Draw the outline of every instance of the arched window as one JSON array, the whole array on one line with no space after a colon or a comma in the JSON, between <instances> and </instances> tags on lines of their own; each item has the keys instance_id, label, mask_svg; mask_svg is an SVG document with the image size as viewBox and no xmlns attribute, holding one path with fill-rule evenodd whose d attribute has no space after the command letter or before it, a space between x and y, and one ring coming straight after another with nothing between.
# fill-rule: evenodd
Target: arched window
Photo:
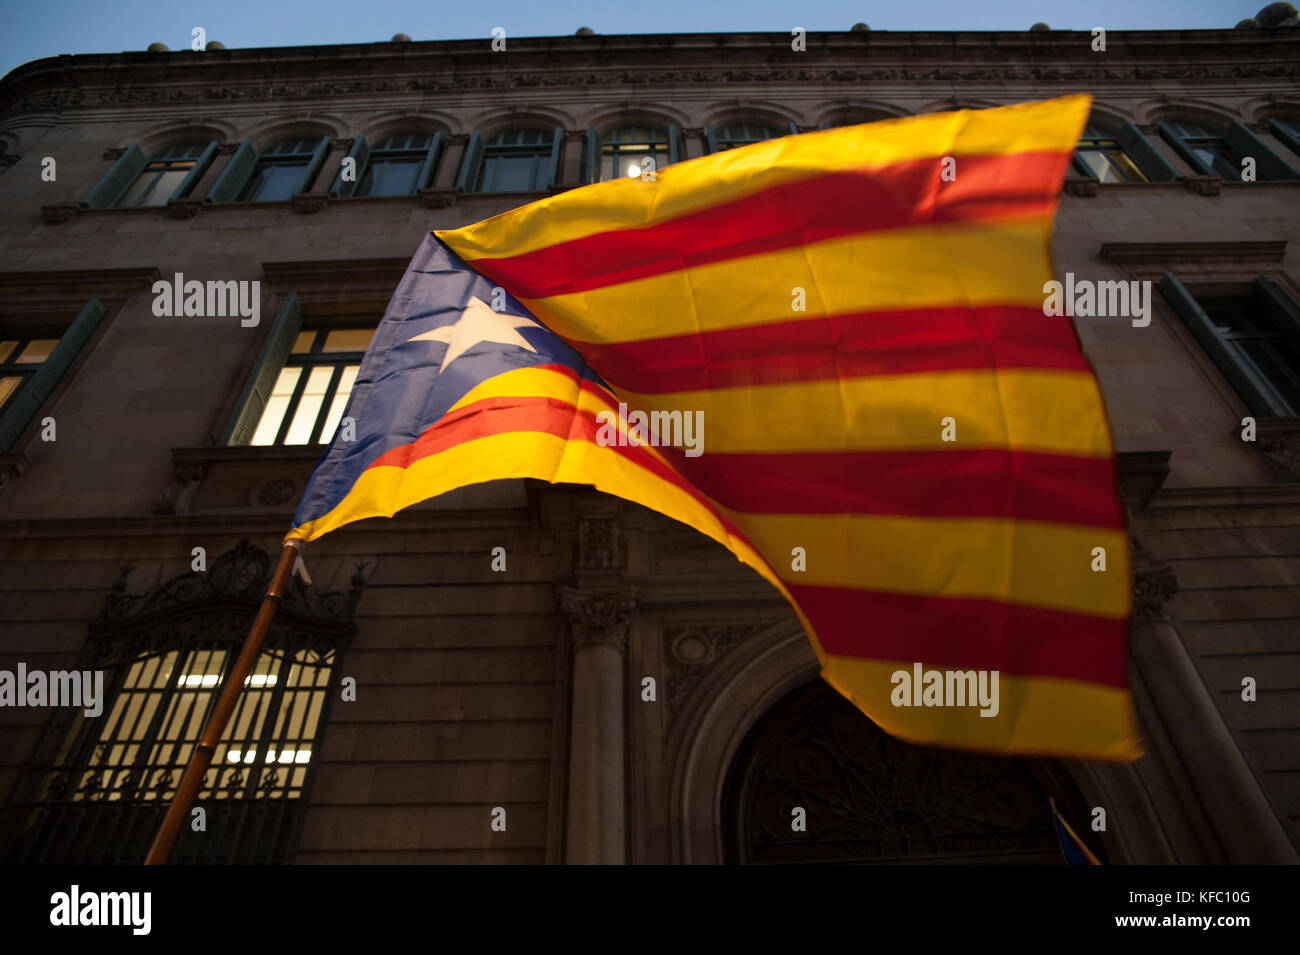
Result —
<instances>
[{"instance_id":1,"label":"arched window","mask_svg":"<svg viewBox=\"0 0 1300 955\"><path fill-rule=\"evenodd\" d=\"M1094 177L1103 183L1124 182L1140 182L1148 180L1134 160L1127 153L1116 136L1089 121L1083 131L1073 157L1073 164L1076 170L1085 175Z\"/></svg>"},{"instance_id":2,"label":"arched window","mask_svg":"<svg viewBox=\"0 0 1300 955\"><path fill-rule=\"evenodd\" d=\"M443 136L439 133L397 132L370 145L362 135L357 137L348 155L342 163L330 191L337 196L389 196L412 195L429 186L442 148Z\"/></svg>"},{"instance_id":3,"label":"arched window","mask_svg":"<svg viewBox=\"0 0 1300 955\"><path fill-rule=\"evenodd\" d=\"M1158 122L1157 127L1162 135L1187 163L1199 174L1213 176L1232 181L1242 181L1244 171L1252 165L1246 161L1252 159L1257 180L1286 180L1298 178L1300 174L1272 151L1241 122L1186 118Z\"/></svg>"},{"instance_id":4,"label":"arched window","mask_svg":"<svg viewBox=\"0 0 1300 955\"><path fill-rule=\"evenodd\" d=\"M252 171L239 192L236 201L270 201L285 200L309 188L330 141L313 138L299 138L280 141L257 156Z\"/></svg>"},{"instance_id":5,"label":"arched window","mask_svg":"<svg viewBox=\"0 0 1300 955\"><path fill-rule=\"evenodd\" d=\"M106 174L87 195L82 204L90 208L120 207L129 208L163 206L171 199L183 198L188 195L210 164L217 151L218 143L214 141L177 144L161 149L150 158L135 145L129 147Z\"/></svg>"},{"instance_id":6,"label":"arched window","mask_svg":"<svg viewBox=\"0 0 1300 955\"><path fill-rule=\"evenodd\" d=\"M678 161L677 128L648 125L627 125L600 132L593 128L588 130L587 153L588 182L606 181L626 176L632 178L639 177L644 171L658 169Z\"/></svg>"},{"instance_id":7,"label":"arched window","mask_svg":"<svg viewBox=\"0 0 1300 955\"><path fill-rule=\"evenodd\" d=\"M514 128L500 131L484 140L474 131L467 147L458 186L461 191L479 193L516 192L543 192L555 182L563 133L563 129Z\"/></svg>"},{"instance_id":8,"label":"arched window","mask_svg":"<svg viewBox=\"0 0 1300 955\"><path fill-rule=\"evenodd\" d=\"M710 125L705 127L705 135L710 153L731 149L789 135L794 135L797 131L792 122L784 128L769 123L755 122L733 122L718 126L716 129Z\"/></svg>"}]
</instances>

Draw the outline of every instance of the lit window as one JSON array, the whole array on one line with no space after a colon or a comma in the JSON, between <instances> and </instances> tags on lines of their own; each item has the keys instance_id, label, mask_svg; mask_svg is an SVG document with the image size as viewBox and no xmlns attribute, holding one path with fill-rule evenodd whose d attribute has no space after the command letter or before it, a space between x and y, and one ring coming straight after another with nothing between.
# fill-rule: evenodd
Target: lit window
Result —
<instances>
[{"instance_id":1,"label":"lit window","mask_svg":"<svg viewBox=\"0 0 1300 955\"><path fill-rule=\"evenodd\" d=\"M669 132L662 127L624 126L599 134L599 151L597 175L592 181L606 181L623 177L638 178L647 170L656 170L671 164Z\"/></svg>"},{"instance_id":2,"label":"lit window","mask_svg":"<svg viewBox=\"0 0 1300 955\"><path fill-rule=\"evenodd\" d=\"M1103 183L1126 182L1145 182L1146 178L1135 163L1127 154L1116 138L1111 136L1092 124L1087 124L1074 154L1074 167L1082 174L1094 177Z\"/></svg>"},{"instance_id":3,"label":"lit window","mask_svg":"<svg viewBox=\"0 0 1300 955\"><path fill-rule=\"evenodd\" d=\"M250 443L255 446L325 444L332 441L359 371L361 360L375 329L368 327L301 331L297 336L288 359L275 381Z\"/></svg>"},{"instance_id":4,"label":"lit window","mask_svg":"<svg viewBox=\"0 0 1300 955\"><path fill-rule=\"evenodd\" d=\"M55 339L12 339L0 341L0 409L16 395L23 385L49 356L59 341Z\"/></svg>"},{"instance_id":5,"label":"lit window","mask_svg":"<svg viewBox=\"0 0 1300 955\"><path fill-rule=\"evenodd\" d=\"M162 206L171 198L180 198L177 190L204 154L207 143L192 143L170 147L154 158L148 161L143 170L117 203L118 207L139 207Z\"/></svg>"}]
</instances>

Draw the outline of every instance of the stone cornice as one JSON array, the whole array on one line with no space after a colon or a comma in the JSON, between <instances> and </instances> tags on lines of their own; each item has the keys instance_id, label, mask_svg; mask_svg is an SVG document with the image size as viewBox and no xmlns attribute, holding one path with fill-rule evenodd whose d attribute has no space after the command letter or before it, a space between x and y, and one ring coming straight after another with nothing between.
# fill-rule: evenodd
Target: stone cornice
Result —
<instances>
[{"instance_id":1,"label":"stone cornice","mask_svg":"<svg viewBox=\"0 0 1300 955\"><path fill-rule=\"evenodd\" d=\"M890 32L810 34L807 54L791 53L788 34L698 34L594 37L510 38L507 54L492 54L487 39L475 40L234 50L212 58L194 52L97 54L49 58L20 66L0 82L0 114L69 107L301 98L393 93L623 85L645 87L750 83L847 84L900 82L1100 84L1125 81L1279 79L1300 78L1300 30L1224 31L1110 31L1105 56L1090 52L1090 33L1076 31L936 33Z\"/></svg>"}]
</instances>

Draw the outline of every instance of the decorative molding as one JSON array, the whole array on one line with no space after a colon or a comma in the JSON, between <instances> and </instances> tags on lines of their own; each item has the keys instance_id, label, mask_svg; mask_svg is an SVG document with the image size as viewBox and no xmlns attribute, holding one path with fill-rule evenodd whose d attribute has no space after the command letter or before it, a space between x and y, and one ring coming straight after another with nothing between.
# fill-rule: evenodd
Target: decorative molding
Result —
<instances>
[{"instance_id":1,"label":"decorative molding","mask_svg":"<svg viewBox=\"0 0 1300 955\"><path fill-rule=\"evenodd\" d=\"M637 605L638 595L636 588L605 594L595 594L564 587L559 594L561 607L568 620L571 652L575 654L587 646L597 645L610 647L622 654L626 648L630 615Z\"/></svg>"},{"instance_id":2,"label":"decorative molding","mask_svg":"<svg viewBox=\"0 0 1300 955\"><path fill-rule=\"evenodd\" d=\"M588 132L584 129L564 130L564 140L566 143L577 142L584 142Z\"/></svg>"},{"instance_id":3,"label":"decorative molding","mask_svg":"<svg viewBox=\"0 0 1300 955\"><path fill-rule=\"evenodd\" d=\"M298 483L290 478L281 476L265 481L258 486L254 496L255 503L267 507L280 507L295 500L298 494Z\"/></svg>"},{"instance_id":4,"label":"decorative molding","mask_svg":"<svg viewBox=\"0 0 1300 955\"><path fill-rule=\"evenodd\" d=\"M7 486L30 469L30 461L22 452L5 452L0 454L0 493L4 490Z\"/></svg>"},{"instance_id":5,"label":"decorative molding","mask_svg":"<svg viewBox=\"0 0 1300 955\"><path fill-rule=\"evenodd\" d=\"M208 470L207 462L197 461L179 461L174 459L174 479L159 495L155 501L154 514L186 515L190 513L193 500Z\"/></svg>"},{"instance_id":6,"label":"decorative molding","mask_svg":"<svg viewBox=\"0 0 1300 955\"><path fill-rule=\"evenodd\" d=\"M7 168L11 167L17 163L21 157L19 154L11 154L0 150L0 166Z\"/></svg>"},{"instance_id":7,"label":"decorative molding","mask_svg":"<svg viewBox=\"0 0 1300 955\"><path fill-rule=\"evenodd\" d=\"M1100 180L1095 177L1071 176L1064 180L1064 192L1068 195L1085 198L1094 198L1099 192Z\"/></svg>"},{"instance_id":8,"label":"decorative molding","mask_svg":"<svg viewBox=\"0 0 1300 955\"><path fill-rule=\"evenodd\" d=\"M300 193L293 196L290 201L292 210L296 213L305 214L312 214L322 211L328 204L330 198L328 193Z\"/></svg>"},{"instance_id":9,"label":"decorative molding","mask_svg":"<svg viewBox=\"0 0 1300 955\"><path fill-rule=\"evenodd\" d=\"M419 190L419 197L422 205L431 208L439 209L454 206L458 194L455 189L424 188Z\"/></svg>"},{"instance_id":10,"label":"decorative molding","mask_svg":"<svg viewBox=\"0 0 1300 955\"><path fill-rule=\"evenodd\" d=\"M123 156L127 150L125 147L116 147L114 148L106 148L102 154L102 159L108 161L115 161Z\"/></svg>"},{"instance_id":11,"label":"decorative molding","mask_svg":"<svg viewBox=\"0 0 1300 955\"><path fill-rule=\"evenodd\" d=\"M1132 625L1139 625L1153 622L1170 620L1170 605L1174 596L1179 590L1177 580L1171 566L1165 563L1159 563L1134 572Z\"/></svg>"},{"instance_id":12,"label":"decorative molding","mask_svg":"<svg viewBox=\"0 0 1300 955\"><path fill-rule=\"evenodd\" d=\"M1221 258L1230 258L1235 261L1250 260L1260 263L1273 263L1282 261L1286 253L1287 240L1271 241L1186 241L1164 242L1106 242L1101 245L1098 255L1104 261L1128 264L1152 264L1165 267L1181 261Z\"/></svg>"},{"instance_id":13,"label":"decorative molding","mask_svg":"<svg viewBox=\"0 0 1300 955\"><path fill-rule=\"evenodd\" d=\"M1222 180L1219 176L1190 175L1183 178L1183 185L1189 193L1208 197L1217 196L1221 194Z\"/></svg>"},{"instance_id":14,"label":"decorative molding","mask_svg":"<svg viewBox=\"0 0 1300 955\"><path fill-rule=\"evenodd\" d=\"M218 148L217 153L219 155L232 155L237 152L240 147L241 143L234 142L236 143L221 143Z\"/></svg>"},{"instance_id":15,"label":"decorative molding","mask_svg":"<svg viewBox=\"0 0 1300 955\"><path fill-rule=\"evenodd\" d=\"M355 137L341 137L332 141L331 146L331 151L346 151L351 150L355 143Z\"/></svg>"},{"instance_id":16,"label":"decorative molding","mask_svg":"<svg viewBox=\"0 0 1300 955\"><path fill-rule=\"evenodd\" d=\"M758 632L771 627L771 621L740 624L692 626L667 628L662 631L663 658L666 662L669 707L675 712L708 670L740 642Z\"/></svg>"},{"instance_id":17,"label":"decorative molding","mask_svg":"<svg viewBox=\"0 0 1300 955\"><path fill-rule=\"evenodd\" d=\"M167 200L166 206L169 217L175 219L186 219L195 217L201 212L205 204L203 200L198 198L177 198Z\"/></svg>"},{"instance_id":18,"label":"decorative molding","mask_svg":"<svg viewBox=\"0 0 1300 955\"><path fill-rule=\"evenodd\" d=\"M46 224L56 225L71 221L77 217L80 208L78 203L59 203L61 204L43 205L41 209L43 219Z\"/></svg>"},{"instance_id":19,"label":"decorative molding","mask_svg":"<svg viewBox=\"0 0 1300 955\"><path fill-rule=\"evenodd\" d=\"M449 146L459 146L463 147L467 145L470 137L468 133L458 133L449 135L444 138L445 143Z\"/></svg>"},{"instance_id":20,"label":"decorative molding","mask_svg":"<svg viewBox=\"0 0 1300 955\"><path fill-rule=\"evenodd\" d=\"M157 268L88 269L0 272L0 320L67 323L94 296L107 305L119 303L131 296L149 291L161 275Z\"/></svg>"},{"instance_id":21,"label":"decorative molding","mask_svg":"<svg viewBox=\"0 0 1300 955\"><path fill-rule=\"evenodd\" d=\"M595 515L579 517L577 534L578 554L577 566L580 571L614 571L624 568L623 544L620 524L616 516Z\"/></svg>"},{"instance_id":22,"label":"decorative molding","mask_svg":"<svg viewBox=\"0 0 1300 955\"><path fill-rule=\"evenodd\" d=\"M1289 417L1257 418L1255 448L1286 477L1295 480L1300 480L1300 418ZM1234 425L1233 436L1239 436L1239 427Z\"/></svg>"}]
</instances>

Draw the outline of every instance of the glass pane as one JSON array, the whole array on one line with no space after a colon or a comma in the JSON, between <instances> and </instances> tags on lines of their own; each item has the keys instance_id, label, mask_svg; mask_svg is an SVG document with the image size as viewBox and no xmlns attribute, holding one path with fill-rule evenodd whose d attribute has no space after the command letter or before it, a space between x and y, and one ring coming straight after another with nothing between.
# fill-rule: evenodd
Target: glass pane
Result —
<instances>
[{"instance_id":1,"label":"glass pane","mask_svg":"<svg viewBox=\"0 0 1300 955\"><path fill-rule=\"evenodd\" d=\"M153 171L146 170L139 175L119 201L118 206L122 208L129 208L139 206L152 195L158 175Z\"/></svg>"},{"instance_id":2,"label":"glass pane","mask_svg":"<svg viewBox=\"0 0 1300 955\"><path fill-rule=\"evenodd\" d=\"M360 367L359 365L351 365L345 367L340 379L339 385L331 404L322 428L320 443L330 443L341 419Z\"/></svg>"},{"instance_id":3,"label":"glass pane","mask_svg":"<svg viewBox=\"0 0 1300 955\"><path fill-rule=\"evenodd\" d=\"M18 344L16 340L10 340L6 341L0 341L0 364L7 362L11 353L12 353Z\"/></svg>"},{"instance_id":4,"label":"glass pane","mask_svg":"<svg viewBox=\"0 0 1300 955\"><path fill-rule=\"evenodd\" d=\"M314 331L302 331L297 336L291 350L291 354L305 354L310 352L313 340L317 333Z\"/></svg>"},{"instance_id":5,"label":"glass pane","mask_svg":"<svg viewBox=\"0 0 1300 955\"><path fill-rule=\"evenodd\" d=\"M306 164L300 163L265 165L260 166L251 178L241 197L242 201L273 201L290 199Z\"/></svg>"},{"instance_id":6,"label":"glass pane","mask_svg":"<svg viewBox=\"0 0 1300 955\"><path fill-rule=\"evenodd\" d=\"M0 406L1 408L16 391L23 379L17 375L8 377L0 378Z\"/></svg>"},{"instance_id":7,"label":"glass pane","mask_svg":"<svg viewBox=\"0 0 1300 955\"><path fill-rule=\"evenodd\" d=\"M540 165L540 155L522 154L490 155L485 158L484 165L482 192L499 192L536 191L539 187L536 182Z\"/></svg>"},{"instance_id":8,"label":"glass pane","mask_svg":"<svg viewBox=\"0 0 1300 955\"><path fill-rule=\"evenodd\" d=\"M387 196L410 195L415 192L416 180L423 161L419 158L408 160L386 160L372 161L368 167L358 190L359 195L376 196Z\"/></svg>"},{"instance_id":9,"label":"glass pane","mask_svg":"<svg viewBox=\"0 0 1300 955\"><path fill-rule=\"evenodd\" d=\"M342 329L329 331L326 335L325 342L321 350L324 353L364 352L374 334L375 330L370 328Z\"/></svg>"},{"instance_id":10,"label":"glass pane","mask_svg":"<svg viewBox=\"0 0 1300 955\"><path fill-rule=\"evenodd\" d=\"M281 370L273 389L261 416L253 437L250 443L255 446L266 446L274 443L294 390L303 370L301 366L287 366Z\"/></svg>"},{"instance_id":11,"label":"glass pane","mask_svg":"<svg viewBox=\"0 0 1300 955\"><path fill-rule=\"evenodd\" d=\"M1300 360L1283 342L1253 341L1255 342L1236 342L1237 347L1246 354L1261 376L1266 379L1286 405L1285 413L1291 415L1300 414L1300 376L1288 366L1293 362L1300 364Z\"/></svg>"},{"instance_id":12,"label":"glass pane","mask_svg":"<svg viewBox=\"0 0 1300 955\"><path fill-rule=\"evenodd\" d=\"M284 441L285 445L297 445L306 444L310 441L317 417L325 399L327 389L335 366L319 366L311 369L307 383L300 399Z\"/></svg>"},{"instance_id":13,"label":"glass pane","mask_svg":"<svg viewBox=\"0 0 1300 955\"><path fill-rule=\"evenodd\" d=\"M16 364L38 364L44 362L58 343L57 339L32 340L22 351L16 359Z\"/></svg>"}]
</instances>

